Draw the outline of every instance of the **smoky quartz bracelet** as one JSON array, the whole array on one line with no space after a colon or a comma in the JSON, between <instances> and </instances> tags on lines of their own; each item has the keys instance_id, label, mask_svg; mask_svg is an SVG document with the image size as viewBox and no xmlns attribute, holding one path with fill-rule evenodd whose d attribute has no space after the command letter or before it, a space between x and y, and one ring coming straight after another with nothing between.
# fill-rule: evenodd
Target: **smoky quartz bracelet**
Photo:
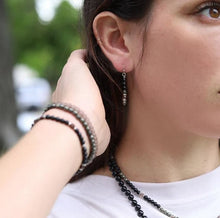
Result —
<instances>
[{"instance_id":1,"label":"smoky quartz bracelet","mask_svg":"<svg viewBox=\"0 0 220 218\"><path fill-rule=\"evenodd\" d=\"M83 158L82 163L79 169L76 174L76 175L80 173L84 168L88 161L88 154L87 149L85 145L85 141L81 133L78 128L76 128L74 124L64 119L57 117L49 115L45 115L43 114L40 118L36 119L32 125L32 129L34 125L41 120L50 120L55 121L59 123L63 124L71 128L75 132L79 139L81 146L82 150L82 154Z\"/></svg>"},{"instance_id":2,"label":"smoky quartz bracelet","mask_svg":"<svg viewBox=\"0 0 220 218\"><path fill-rule=\"evenodd\" d=\"M67 104L61 103L53 103L49 105L48 106L44 111L45 112L46 112L51 109L59 109L69 113L73 115L82 125L86 133L89 140L90 146L90 152L87 163L83 164L79 171L76 173L78 174L84 170L84 168L92 162L96 156L97 150L97 138L93 127L91 123L87 117L80 109L75 106Z\"/></svg>"}]
</instances>

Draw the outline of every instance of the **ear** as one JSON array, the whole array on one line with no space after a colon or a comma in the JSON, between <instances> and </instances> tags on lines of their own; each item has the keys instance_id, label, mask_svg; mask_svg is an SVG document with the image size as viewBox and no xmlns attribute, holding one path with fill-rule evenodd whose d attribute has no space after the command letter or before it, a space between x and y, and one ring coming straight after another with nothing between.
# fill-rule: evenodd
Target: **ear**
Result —
<instances>
[{"instance_id":1,"label":"ear","mask_svg":"<svg viewBox=\"0 0 220 218\"><path fill-rule=\"evenodd\" d=\"M132 58L130 44L129 40L131 40L129 36L130 32L129 31L129 27L128 22L121 19L112 13L106 11L97 15L93 23L93 31L99 45L106 57L110 60L117 71L121 72L125 69L128 73L134 69L134 63Z\"/></svg>"}]
</instances>

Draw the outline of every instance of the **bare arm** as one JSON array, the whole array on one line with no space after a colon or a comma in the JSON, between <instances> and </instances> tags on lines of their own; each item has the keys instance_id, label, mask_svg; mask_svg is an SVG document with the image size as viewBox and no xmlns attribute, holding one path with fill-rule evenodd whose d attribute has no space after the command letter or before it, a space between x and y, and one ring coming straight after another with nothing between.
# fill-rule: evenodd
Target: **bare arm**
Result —
<instances>
[{"instance_id":1,"label":"bare arm","mask_svg":"<svg viewBox=\"0 0 220 218\"><path fill-rule=\"evenodd\" d=\"M43 120L38 123L22 140L0 159L0 217L9 218L45 218L49 213L59 193L63 187L78 169L81 163L82 159L81 149L79 140L72 130L61 124L46 120ZM84 62L82 61L83 55L83 51L77 51L72 54L65 67L62 74L53 97L53 101L68 103L75 105L83 110L87 115L91 121L97 134L99 144L98 153L101 154L105 149L108 143L110 135L108 127L105 118L105 114L99 91ZM47 113L67 119L78 125L74 117L64 112L53 109Z\"/></svg>"}]
</instances>

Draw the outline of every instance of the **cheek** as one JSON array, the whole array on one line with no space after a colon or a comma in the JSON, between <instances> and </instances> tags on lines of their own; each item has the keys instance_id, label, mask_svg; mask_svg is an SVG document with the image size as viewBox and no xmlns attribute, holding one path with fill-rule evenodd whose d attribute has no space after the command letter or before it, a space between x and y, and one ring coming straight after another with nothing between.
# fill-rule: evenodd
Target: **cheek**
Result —
<instances>
[{"instance_id":1,"label":"cheek","mask_svg":"<svg viewBox=\"0 0 220 218\"><path fill-rule=\"evenodd\" d=\"M206 31L204 27L200 31L189 24L181 23L173 23L167 19L163 19L169 22L154 24L154 22L148 32L144 58L140 72L137 76L137 80L141 88L140 92L148 106L152 107L153 110L170 118L170 120L174 120L186 128L198 128L202 125L215 122L215 126L218 130L220 135L220 119L215 118L220 116L220 102L217 98L217 89L220 89L220 33L215 37Z\"/></svg>"}]
</instances>

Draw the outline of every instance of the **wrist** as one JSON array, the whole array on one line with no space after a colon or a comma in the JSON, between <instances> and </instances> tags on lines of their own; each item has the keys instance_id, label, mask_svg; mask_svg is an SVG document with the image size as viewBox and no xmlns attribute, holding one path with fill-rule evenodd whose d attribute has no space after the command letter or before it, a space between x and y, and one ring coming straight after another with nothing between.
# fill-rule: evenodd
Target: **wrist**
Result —
<instances>
[{"instance_id":1,"label":"wrist","mask_svg":"<svg viewBox=\"0 0 220 218\"><path fill-rule=\"evenodd\" d=\"M73 124L74 124L75 127L81 132L83 137L85 141L85 145L88 152L88 153L90 152L90 148L88 138L87 139L85 131L84 129L80 123L75 117L68 113L64 111L54 108L53 108L49 110L44 113L44 115L46 115L58 117L68 121Z\"/></svg>"},{"instance_id":2,"label":"wrist","mask_svg":"<svg viewBox=\"0 0 220 218\"><path fill-rule=\"evenodd\" d=\"M96 156L97 152L97 140L95 132L92 125L86 115L80 109L75 106L70 105L62 103L52 103L45 109L43 115L39 118L35 120L34 125L40 121L41 120L51 120L65 125L72 129L76 134L78 137L79 141L81 145L81 149L83 158L81 165L79 169L76 173L75 175L77 175L81 173L88 165L92 163L92 162ZM85 132L89 142L90 147L90 151L88 153L88 146L85 145L85 141L83 135L82 137L81 131L77 128L73 122L69 120L70 118L70 114L71 116L71 120L74 118L75 122L82 124L78 126ZM59 114L60 117L61 113L66 117L68 116L68 120L57 116Z\"/></svg>"},{"instance_id":3,"label":"wrist","mask_svg":"<svg viewBox=\"0 0 220 218\"><path fill-rule=\"evenodd\" d=\"M97 152L97 139L93 126L87 116L82 110L77 107L70 104L62 103L53 103L49 105L48 106L44 112L46 112L49 110L53 109L57 109L68 113L78 120L81 125L85 131L90 145L90 150L89 154L86 159L86 161L82 164L84 167L88 165L93 161L96 156Z\"/></svg>"}]
</instances>

